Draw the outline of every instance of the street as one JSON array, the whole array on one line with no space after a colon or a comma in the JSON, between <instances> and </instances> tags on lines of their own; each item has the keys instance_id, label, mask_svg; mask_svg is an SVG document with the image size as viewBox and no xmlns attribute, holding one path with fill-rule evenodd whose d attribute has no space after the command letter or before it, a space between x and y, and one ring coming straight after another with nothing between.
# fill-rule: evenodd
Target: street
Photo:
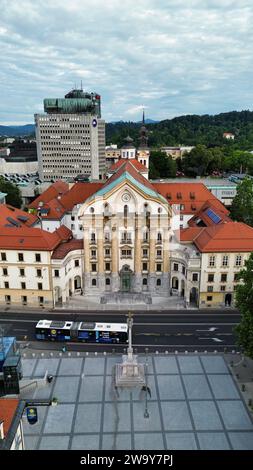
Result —
<instances>
[{"instance_id":1,"label":"street","mask_svg":"<svg viewBox=\"0 0 253 470\"><path fill-rule=\"evenodd\" d=\"M205 310L199 311L171 310L167 312L135 312L133 318L133 348L139 352L147 350L152 351L170 352L179 351L224 351L238 350L235 341L233 329L239 321L240 317L239 313L235 311L223 310L210 312ZM25 313L1 311L0 316L0 325L4 334L16 336L22 347L28 346L35 350L61 349L64 344L35 341L35 325L42 318L50 319L78 321L127 322L127 311L121 312L88 312L84 313L62 312L48 312L42 311ZM124 351L125 345L88 344L70 342L66 344L68 351L110 351L114 348L119 352Z\"/></svg>"}]
</instances>

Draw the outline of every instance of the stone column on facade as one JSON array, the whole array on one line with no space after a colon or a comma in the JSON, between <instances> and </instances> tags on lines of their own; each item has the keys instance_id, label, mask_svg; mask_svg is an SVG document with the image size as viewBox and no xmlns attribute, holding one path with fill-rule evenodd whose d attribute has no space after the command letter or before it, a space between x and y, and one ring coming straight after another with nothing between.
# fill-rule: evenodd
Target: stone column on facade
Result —
<instances>
[{"instance_id":1,"label":"stone column on facade","mask_svg":"<svg viewBox=\"0 0 253 470\"><path fill-rule=\"evenodd\" d=\"M111 275L112 284L111 288L112 292L116 292L119 291L119 275L118 254L118 249L119 251L118 244L118 237L119 235L116 224L112 226L111 236L112 238L112 277Z\"/></svg>"},{"instance_id":2,"label":"stone column on facade","mask_svg":"<svg viewBox=\"0 0 253 470\"><path fill-rule=\"evenodd\" d=\"M90 238L89 228L84 226L83 230L84 236L84 263L83 284L83 292L85 293L89 293L90 287L90 270L91 272L90 263L90 241L89 236Z\"/></svg>"},{"instance_id":3,"label":"stone column on facade","mask_svg":"<svg viewBox=\"0 0 253 470\"><path fill-rule=\"evenodd\" d=\"M156 248L157 230L157 224L155 219L154 221L154 216L150 216L150 232L149 253L149 290L152 294L153 293L155 292L156 282L156 278L155 259Z\"/></svg>"},{"instance_id":4,"label":"stone column on facade","mask_svg":"<svg viewBox=\"0 0 253 470\"><path fill-rule=\"evenodd\" d=\"M163 228L163 233L162 231L163 238L162 242L163 264L162 285L163 286L162 291L163 291L163 295L169 295L170 291L170 248L170 244L169 240L170 238L169 223L167 214L163 216L162 215L161 225Z\"/></svg>"},{"instance_id":5,"label":"stone column on facade","mask_svg":"<svg viewBox=\"0 0 253 470\"><path fill-rule=\"evenodd\" d=\"M141 254L142 232L141 228L144 222L141 215L136 213L135 218L135 230L134 251L134 283L133 290L137 292L141 292L142 290L142 275Z\"/></svg>"},{"instance_id":6,"label":"stone column on facade","mask_svg":"<svg viewBox=\"0 0 253 470\"><path fill-rule=\"evenodd\" d=\"M104 255L104 236L103 223L103 219L98 219L97 221L96 219L97 239L97 248L98 270L98 284L99 290L102 294L105 290L105 276Z\"/></svg>"}]
</instances>

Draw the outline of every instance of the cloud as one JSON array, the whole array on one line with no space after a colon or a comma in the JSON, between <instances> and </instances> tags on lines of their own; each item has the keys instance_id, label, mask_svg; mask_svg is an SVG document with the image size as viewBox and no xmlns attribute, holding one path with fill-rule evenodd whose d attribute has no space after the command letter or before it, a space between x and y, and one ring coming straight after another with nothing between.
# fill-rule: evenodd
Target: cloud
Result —
<instances>
[{"instance_id":1,"label":"cloud","mask_svg":"<svg viewBox=\"0 0 253 470\"><path fill-rule=\"evenodd\" d=\"M96 91L102 95L102 115L107 120L127 119L140 120L143 106L147 108L146 116L155 119L163 119L187 113L210 114L237 109L249 109L252 100L251 83L253 70L252 41L253 6L251 0L183 0L137 0L106 0L35 0L11 0L1 0L0 35L1 58L0 79L1 107L0 122L33 122L33 114L40 111L44 97L63 97L74 85L82 80L84 89L88 91Z\"/></svg>"}]
</instances>

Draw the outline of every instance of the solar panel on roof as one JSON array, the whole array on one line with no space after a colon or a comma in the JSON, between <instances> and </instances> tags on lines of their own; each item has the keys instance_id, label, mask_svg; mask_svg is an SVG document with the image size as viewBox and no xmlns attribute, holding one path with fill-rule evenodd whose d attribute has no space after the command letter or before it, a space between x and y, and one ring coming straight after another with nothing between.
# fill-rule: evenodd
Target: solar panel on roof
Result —
<instances>
[{"instance_id":1,"label":"solar panel on roof","mask_svg":"<svg viewBox=\"0 0 253 470\"><path fill-rule=\"evenodd\" d=\"M29 219L27 218L29 217L20 215L16 217L20 220L20 221L25 222Z\"/></svg>"},{"instance_id":2,"label":"solar panel on roof","mask_svg":"<svg viewBox=\"0 0 253 470\"><path fill-rule=\"evenodd\" d=\"M208 217L216 224L220 222L221 221L221 217L220 217L214 212L210 209L208 209L205 211Z\"/></svg>"}]
</instances>

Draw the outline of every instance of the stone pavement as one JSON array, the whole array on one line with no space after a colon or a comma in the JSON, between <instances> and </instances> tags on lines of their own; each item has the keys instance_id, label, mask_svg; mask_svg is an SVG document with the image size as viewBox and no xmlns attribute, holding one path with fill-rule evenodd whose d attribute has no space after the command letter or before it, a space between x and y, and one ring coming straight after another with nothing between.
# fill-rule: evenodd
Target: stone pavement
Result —
<instances>
[{"instance_id":1,"label":"stone pavement","mask_svg":"<svg viewBox=\"0 0 253 470\"><path fill-rule=\"evenodd\" d=\"M153 310L184 309L185 307L183 297L173 296L167 298L163 297L154 297L152 300L152 304L146 304L145 302L137 303L132 303L127 299L123 299L118 303L114 303L100 304L100 297L94 296L84 297L80 295L75 295L70 298L68 303L62 307L58 306L57 305L57 309L63 308L63 310L68 309L78 310L82 309L87 310L120 310L124 309L145 310Z\"/></svg>"},{"instance_id":2,"label":"stone pavement","mask_svg":"<svg viewBox=\"0 0 253 470\"><path fill-rule=\"evenodd\" d=\"M38 407L39 421L34 425L29 425L24 414L23 419L26 449L78 449L82 450L111 449L169 450L182 449L253 449L253 428L252 413L243 398L241 384L245 382L248 394L252 393L251 388L252 366L251 361L244 367L239 354L220 355L216 354L169 354L139 355L139 361L148 364L148 377L147 384L151 392L151 397L140 389L114 389L114 365L121 362L121 355L89 353L69 353L49 352L37 353L27 350L22 355L24 376L33 380L43 376L46 371L54 376L53 382L43 388L28 392L26 398L58 398L58 406ZM233 375L234 371L239 375L239 381Z\"/></svg>"}]
</instances>

